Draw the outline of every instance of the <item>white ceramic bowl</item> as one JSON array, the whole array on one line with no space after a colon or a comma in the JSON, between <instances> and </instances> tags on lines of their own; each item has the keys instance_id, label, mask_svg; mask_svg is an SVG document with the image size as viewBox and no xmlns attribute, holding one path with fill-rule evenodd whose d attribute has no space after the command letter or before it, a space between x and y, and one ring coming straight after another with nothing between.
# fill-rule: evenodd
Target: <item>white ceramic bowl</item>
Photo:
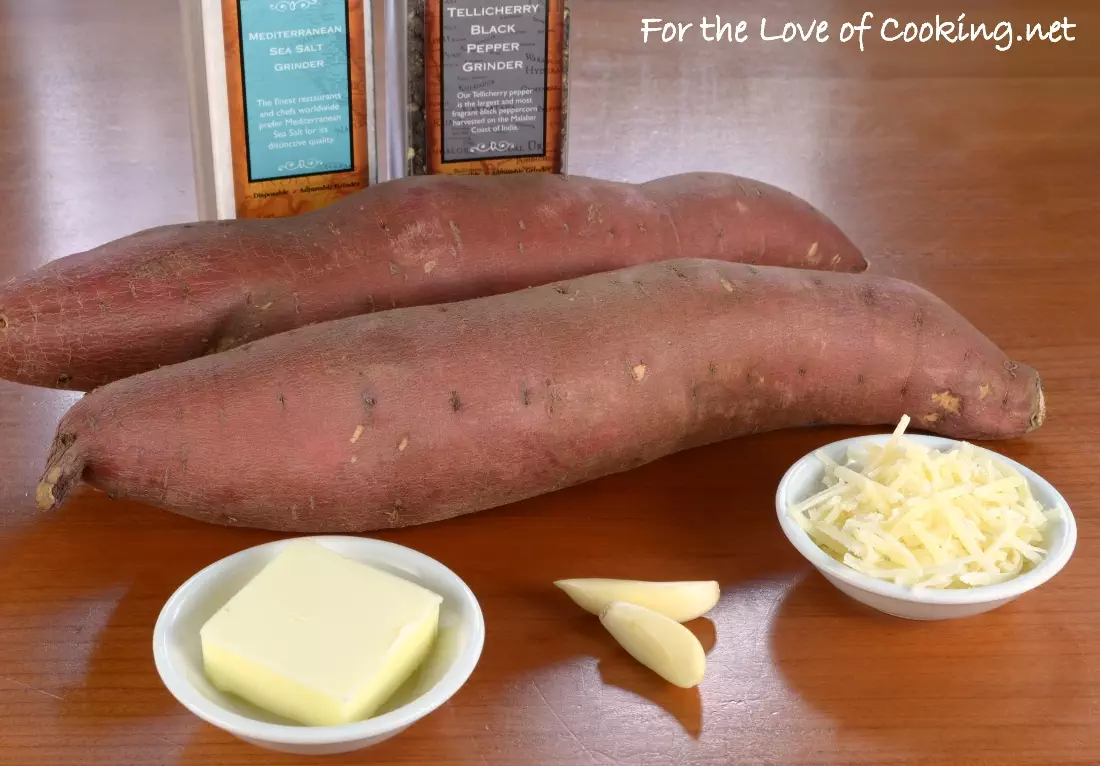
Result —
<instances>
[{"instance_id":1,"label":"white ceramic bowl","mask_svg":"<svg viewBox=\"0 0 1100 766\"><path fill-rule=\"evenodd\" d=\"M248 742L274 750L303 754L329 754L360 749L393 737L446 702L467 681L479 659L483 647L485 631L482 611L473 593L459 577L438 561L405 547L379 540L349 536L320 536L311 539L347 557L370 564L417 583L442 596L438 638L428 659L417 673L395 694L378 715L363 721L337 726L311 727L294 724L255 708L242 700L225 696L211 685L204 675L199 631L202 625L292 540L282 540L246 549L208 566L184 583L166 603L156 623L153 640L155 664L164 683L177 700L200 718Z\"/></svg>"},{"instance_id":2,"label":"white ceramic bowl","mask_svg":"<svg viewBox=\"0 0 1100 766\"><path fill-rule=\"evenodd\" d=\"M799 552L815 566L827 580L853 599L890 615L917 620L937 620L970 616L992 610L1043 584L1059 572L1071 556L1077 540L1076 523L1067 503L1052 485L1028 468L1004 456L975 445L975 449L1016 468L1028 482L1034 496L1045 508L1061 507L1063 517L1049 525L1045 541L1048 554L1038 565L1021 575L1002 583L965 589L915 591L907 587L876 579L855 570L834 559L818 546L786 511L790 506L806 499L821 489L824 468L813 453L804 456L789 469L780 482L776 496L776 506L780 524L787 537ZM850 446L866 440L883 445L890 437L889 433L838 441L820 448L826 455L843 464ZM907 438L934 449L948 450L962 443L946 438L917 434L905 434Z\"/></svg>"}]
</instances>

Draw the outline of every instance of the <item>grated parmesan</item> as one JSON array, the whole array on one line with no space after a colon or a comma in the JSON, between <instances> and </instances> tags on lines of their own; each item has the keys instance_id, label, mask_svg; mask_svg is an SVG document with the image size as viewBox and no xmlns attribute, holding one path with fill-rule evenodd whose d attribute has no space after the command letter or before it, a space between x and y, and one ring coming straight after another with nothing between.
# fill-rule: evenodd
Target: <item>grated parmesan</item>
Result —
<instances>
[{"instance_id":1,"label":"grated parmesan","mask_svg":"<svg viewBox=\"0 0 1100 766\"><path fill-rule=\"evenodd\" d=\"M1032 494L1027 481L1013 467L976 450L969 442L947 451L930 449L903 436L910 417L904 415L885 445L867 442L850 448L843 466L820 451L815 454L826 470L820 492L788 509L791 516L825 552L853 569L876 578L915 588L964 588L999 583L1015 577L1041 561L1046 554L1043 535L1058 509L1044 509Z\"/></svg>"}]
</instances>

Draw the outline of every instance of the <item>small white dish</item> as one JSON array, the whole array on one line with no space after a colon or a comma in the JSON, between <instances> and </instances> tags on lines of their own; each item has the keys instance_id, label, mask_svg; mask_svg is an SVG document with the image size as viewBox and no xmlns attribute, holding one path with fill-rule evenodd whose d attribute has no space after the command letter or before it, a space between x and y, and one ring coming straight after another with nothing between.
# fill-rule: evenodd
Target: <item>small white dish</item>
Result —
<instances>
[{"instance_id":1,"label":"small white dish","mask_svg":"<svg viewBox=\"0 0 1100 766\"><path fill-rule=\"evenodd\" d=\"M393 573L442 595L439 623L439 635L426 662L374 718L338 726L309 727L282 720L239 699L221 693L211 685L204 674L199 631L203 624L295 537L248 548L208 566L185 582L164 605L154 629L153 644L155 664L163 682L176 699L198 717L252 744L274 750L300 754L329 754L358 750L393 737L449 700L468 679L481 656L485 634L484 619L476 597L462 580L442 563L409 548L380 540L350 536L319 536L310 539L343 555Z\"/></svg>"},{"instance_id":2,"label":"small white dish","mask_svg":"<svg viewBox=\"0 0 1100 766\"><path fill-rule=\"evenodd\" d=\"M1038 565L1015 578L1002 583L965 589L926 589L918 591L861 573L836 560L818 546L787 512L789 507L808 498L823 487L824 468L812 451L795 463L780 480L776 496L776 507L780 524L789 541L832 584L851 598L892 616L916 620L939 620L970 616L989 611L1013 600L1051 579L1064 567L1074 550L1077 538L1076 523L1067 503L1052 485L1030 469L998 453L973 445L978 450L1014 467L1027 481L1036 500L1046 508L1062 508L1061 517L1049 525L1045 541L1048 554ZM829 457L843 464L849 448L858 443L884 444L891 438L889 433L838 441L819 448ZM961 442L946 438L919 434L906 434L905 438L933 449L946 450L959 446Z\"/></svg>"}]
</instances>

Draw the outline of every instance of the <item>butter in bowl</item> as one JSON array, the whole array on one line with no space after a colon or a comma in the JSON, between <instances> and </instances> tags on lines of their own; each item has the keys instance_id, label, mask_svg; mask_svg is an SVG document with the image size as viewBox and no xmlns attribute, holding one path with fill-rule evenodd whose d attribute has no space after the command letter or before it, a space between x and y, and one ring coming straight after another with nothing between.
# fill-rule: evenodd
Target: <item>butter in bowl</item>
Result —
<instances>
[{"instance_id":1,"label":"butter in bowl","mask_svg":"<svg viewBox=\"0 0 1100 766\"><path fill-rule=\"evenodd\" d=\"M484 640L484 621L475 596L456 575L437 561L402 546L366 538L334 536L283 540L248 549L209 566L180 587L164 607L154 632L154 655L159 674L171 693L197 716L251 743L276 750L310 754L335 753L359 749L392 737L447 701L467 680L479 658Z\"/></svg>"}]
</instances>

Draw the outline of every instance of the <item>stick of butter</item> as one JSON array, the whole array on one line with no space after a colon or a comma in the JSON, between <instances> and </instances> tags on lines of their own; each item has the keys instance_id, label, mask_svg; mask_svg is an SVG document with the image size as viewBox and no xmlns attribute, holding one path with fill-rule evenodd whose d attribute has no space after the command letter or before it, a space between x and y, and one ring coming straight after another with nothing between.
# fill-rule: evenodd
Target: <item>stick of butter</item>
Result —
<instances>
[{"instance_id":1,"label":"stick of butter","mask_svg":"<svg viewBox=\"0 0 1100 766\"><path fill-rule=\"evenodd\" d=\"M299 540L288 545L202 627L200 632L205 672L217 689L235 694L261 708L306 725L336 725L369 718L407 680L427 656L437 633L441 597L414 583L343 556L310 540Z\"/></svg>"}]
</instances>

